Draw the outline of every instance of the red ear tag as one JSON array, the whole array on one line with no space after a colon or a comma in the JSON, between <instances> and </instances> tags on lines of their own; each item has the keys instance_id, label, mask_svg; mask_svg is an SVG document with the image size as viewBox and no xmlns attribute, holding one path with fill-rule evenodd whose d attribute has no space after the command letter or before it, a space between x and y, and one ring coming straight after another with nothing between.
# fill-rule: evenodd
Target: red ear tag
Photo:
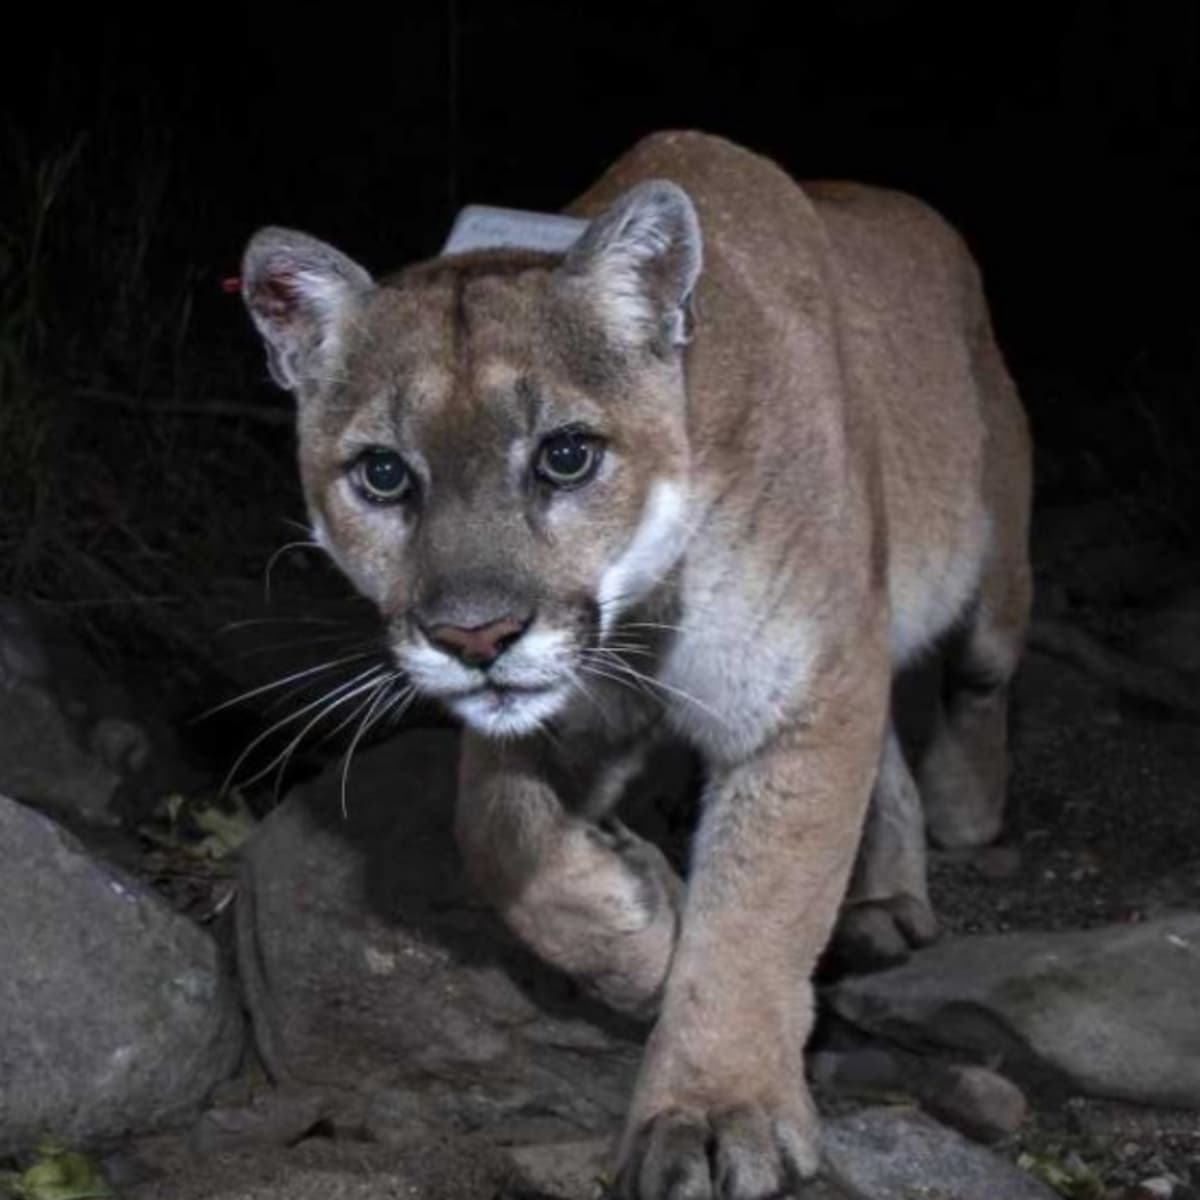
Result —
<instances>
[{"instance_id":1,"label":"red ear tag","mask_svg":"<svg viewBox=\"0 0 1200 1200\"><path fill-rule=\"evenodd\" d=\"M240 293L242 285L242 279L238 276L233 276L224 279L221 283L221 289L228 294L235 294Z\"/></svg>"}]
</instances>

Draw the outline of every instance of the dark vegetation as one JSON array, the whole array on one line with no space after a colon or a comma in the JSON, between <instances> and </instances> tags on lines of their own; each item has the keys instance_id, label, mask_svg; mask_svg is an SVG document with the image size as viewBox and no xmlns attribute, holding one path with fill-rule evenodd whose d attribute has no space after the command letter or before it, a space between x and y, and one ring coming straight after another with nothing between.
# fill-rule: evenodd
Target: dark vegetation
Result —
<instances>
[{"instance_id":1,"label":"dark vegetation","mask_svg":"<svg viewBox=\"0 0 1200 1200\"><path fill-rule=\"evenodd\" d=\"M232 18L97 18L48 25L7 42L0 174L0 592L29 598L71 621L112 664L132 673L181 715L229 694L229 674L215 647L223 624L264 614L258 585L273 550L300 535L287 401L266 383L261 355L238 302L220 291L250 231L268 221L307 227L379 270L435 251L461 203L484 200L532 208L557 208L638 135L662 126L703 126L772 153L799 177L850 176L910 189L933 202L963 229L982 261L1001 332L1036 425L1042 507L1109 500L1183 558L1197 551L1200 469L1196 318L1195 6L1181 2L971 6L874 0L801 15L786 31L770 6L485 5L443 0L344 23L252 9ZM281 562L282 614L288 598L340 590L311 556L286 555ZM280 641L306 629L280 624Z\"/></svg>"}]
</instances>

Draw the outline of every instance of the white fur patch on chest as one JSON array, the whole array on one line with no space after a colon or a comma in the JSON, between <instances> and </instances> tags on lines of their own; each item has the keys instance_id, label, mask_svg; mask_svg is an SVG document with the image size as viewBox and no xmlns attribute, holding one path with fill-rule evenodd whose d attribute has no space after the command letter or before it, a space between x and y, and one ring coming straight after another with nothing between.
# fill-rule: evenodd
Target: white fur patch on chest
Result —
<instances>
[{"instance_id":1,"label":"white fur patch on chest","mask_svg":"<svg viewBox=\"0 0 1200 1200\"><path fill-rule=\"evenodd\" d=\"M443 255L459 254L475 250L508 247L561 253L570 248L588 226L587 221L558 214L550 214L482 205L470 205L461 210L441 251Z\"/></svg>"},{"instance_id":2,"label":"white fur patch on chest","mask_svg":"<svg viewBox=\"0 0 1200 1200\"><path fill-rule=\"evenodd\" d=\"M679 633L659 673L671 723L678 732L714 759L731 761L750 753L784 721L809 684L820 647L820 632L815 623L797 617L793 611L771 615L754 580L714 577L707 586L690 586Z\"/></svg>"},{"instance_id":3,"label":"white fur patch on chest","mask_svg":"<svg viewBox=\"0 0 1200 1200\"><path fill-rule=\"evenodd\" d=\"M602 637L607 636L615 618L645 596L673 566L682 551L686 538L687 491L683 486L668 480L658 480L649 490L637 528L622 554L604 571L597 593Z\"/></svg>"}]
</instances>

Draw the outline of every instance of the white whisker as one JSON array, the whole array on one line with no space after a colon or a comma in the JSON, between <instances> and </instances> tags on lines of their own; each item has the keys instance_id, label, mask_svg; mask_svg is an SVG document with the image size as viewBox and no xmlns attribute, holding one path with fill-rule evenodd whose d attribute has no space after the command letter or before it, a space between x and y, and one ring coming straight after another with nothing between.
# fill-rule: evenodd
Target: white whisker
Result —
<instances>
[{"instance_id":1,"label":"white whisker","mask_svg":"<svg viewBox=\"0 0 1200 1200\"><path fill-rule=\"evenodd\" d=\"M307 678L349 663L374 656L375 651L363 651L313 666L251 689L217 705L191 720L197 722L207 719L219 712L262 694L285 686L297 680Z\"/></svg>"},{"instance_id":2,"label":"white whisker","mask_svg":"<svg viewBox=\"0 0 1200 1200\"><path fill-rule=\"evenodd\" d=\"M342 619L305 616L296 616L284 617L269 617L247 618L227 623L218 630L218 634L224 634L232 631L259 625L274 624L310 624L347 626L350 622Z\"/></svg>"},{"instance_id":3,"label":"white whisker","mask_svg":"<svg viewBox=\"0 0 1200 1200\"><path fill-rule=\"evenodd\" d=\"M270 555L264 570L264 603L268 605L271 603L271 573L274 566L281 556L291 550L301 548L308 548L321 549L318 543L311 539L311 533L308 539L291 541L281 546Z\"/></svg>"},{"instance_id":4,"label":"white whisker","mask_svg":"<svg viewBox=\"0 0 1200 1200\"><path fill-rule=\"evenodd\" d=\"M601 679L607 680L661 704L663 698L646 689L643 681L633 676L597 665L596 661L584 660L581 664L581 670L585 673Z\"/></svg>"},{"instance_id":5,"label":"white whisker","mask_svg":"<svg viewBox=\"0 0 1200 1200\"><path fill-rule=\"evenodd\" d=\"M255 737L241 752L231 768L220 790L221 794L225 793L231 785L241 765L257 746L284 727L298 720L314 708L327 703L333 698L355 686L367 687L375 679L383 668L379 666L370 668L305 705L295 712L275 723Z\"/></svg>"},{"instance_id":6,"label":"white whisker","mask_svg":"<svg viewBox=\"0 0 1200 1200\"><path fill-rule=\"evenodd\" d=\"M601 718L606 724L609 720L609 715L594 694L585 684L579 670L569 669L568 676L571 685L579 690L598 712Z\"/></svg>"},{"instance_id":7,"label":"white whisker","mask_svg":"<svg viewBox=\"0 0 1200 1200\"><path fill-rule=\"evenodd\" d=\"M602 647L589 649L585 652L588 656L595 655L608 666L651 687L658 688L680 699L697 707L722 724L727 725L728 721L725 717L703 701L681 688L640 672L615 654L604 657L608 652Z\"/></svg>"},{"instance_id":8,"label":"white whisker","mask_svg":"<svg viewBox=\"0 0 1200 1200\"><path fill-rule=\"evenodd\" d=\"M657 653L645 645L632 643L606 641L601 645L593 648L613 651L623 654L631 654L654 659L660 657Z\"/></svg>"},{"instance_id":9,"label":"white whisker","mask_svg":"<svg viewBox=\"0 0 1200 1200\"><path fill-rule=\"evenodd\" d=\"M378 720L377 710L384 699L388 698L391 687L398 677L398 673L392 672L377 684L368 708L357 729L344 756L341 778L340 794L343 819L348 819L347 794L348 776L354 753L360 741Z\"/></svg>"},{"instance_id":10,"label":"white whisker","mask_svg":"<svg viewBox=\"0 0 1200 1200\"><path fill-rule=\"evenodd\" d=\"M387 702L381 715L381 720L387 720L396 725L401 721L416 698L418 693L416 686L410 683L399 689L391 699Z\"/></svg>"},{"instance_id":11,"label":"white whisker","mask_svg":"<svg viewBox=\"0 0 1200 1200\"><path fill-rule=\"evenodd\" d=\"M218 661L224 664L244 661L251 658L274 652L278 653L304 646L317 646L340 642L345 643L340 648L345 650L370 648L376 644L376 638L361 638L350 642L348 633L347 632L316 635L258 646L223 657Z\"/></svg>"},{"instance_id":12,"label":"white whisker","mask_svg":"<svg viewBox=\"0 0 1200 1200\"><path fill-rule=\"evenodd\" d=\"M620 632L638 629L647 629L679 633L684 633L683 627L675 624L656 622L633 622L619 621L615 628L614 632Z\"/></svg>"},{"instance_id":13,"label":"white whisker","mask_svg":"<svg viewBox=\"0 0 1200 1200\"><path fill-rule=\"evenodd\" d=\"M279 770L276 780L275 792L277 797L286 766L296 750L310 731L337 709L373 687L378 680L370 678L338 696L328 692L322 699L328 701L301 729L282 751L273 758L270 763L242 782L242 787L248 787L267 775L278 765ZM341 722L327 737L333 737L348 722Z\"/></svg>"}]
</instances>

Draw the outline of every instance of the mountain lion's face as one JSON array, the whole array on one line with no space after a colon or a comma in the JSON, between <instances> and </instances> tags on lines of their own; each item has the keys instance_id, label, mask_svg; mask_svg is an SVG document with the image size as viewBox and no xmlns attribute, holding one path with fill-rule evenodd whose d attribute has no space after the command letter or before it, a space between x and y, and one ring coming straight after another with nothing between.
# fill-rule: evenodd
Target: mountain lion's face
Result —
<instances>
[{"instance_id":1,"label":"mountain lion's face","mask_svg":"<svg viewBox=\"0 0 1200 1200\"><path fill-rule=\"evenodd\" d=\"M302 480L316 537L362 593L379 606L394 659L422 693L438 698L474 728L494 737L527 734L564 707L589 663L604 672L597 654L622 614L642 600L670 573L685 547L689 468L681 356L686 301L699 269L699 243L690 201L671 185L645 185L594 222L564 262L514 252L437 259L379 285L336 251L303 235L274 229L258 233L247 251L243 287L278 381L297 393Z\"/></svg>"}]
</instances>

